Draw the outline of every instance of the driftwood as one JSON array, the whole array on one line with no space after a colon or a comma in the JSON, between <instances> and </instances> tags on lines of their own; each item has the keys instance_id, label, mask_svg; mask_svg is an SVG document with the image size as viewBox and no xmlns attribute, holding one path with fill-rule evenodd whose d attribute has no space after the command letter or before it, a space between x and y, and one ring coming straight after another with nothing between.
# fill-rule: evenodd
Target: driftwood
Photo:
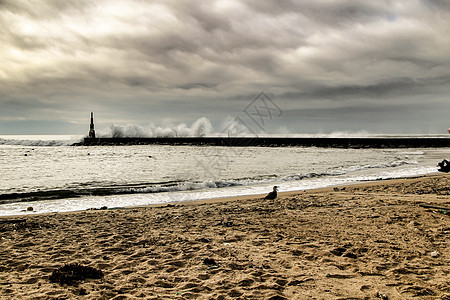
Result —
<instances>
[{"instance_id":1,"label":"driftwood","mask_svg":"<svg viewBox=\"0 0 450 300\"><path fill-rule=\"evenodd\" d=\"M446 207L434 206L435 205L420 204L419 206L426 208L429 208L443 210L450 211L450 208Z\"/></svg>"}]
</instances>

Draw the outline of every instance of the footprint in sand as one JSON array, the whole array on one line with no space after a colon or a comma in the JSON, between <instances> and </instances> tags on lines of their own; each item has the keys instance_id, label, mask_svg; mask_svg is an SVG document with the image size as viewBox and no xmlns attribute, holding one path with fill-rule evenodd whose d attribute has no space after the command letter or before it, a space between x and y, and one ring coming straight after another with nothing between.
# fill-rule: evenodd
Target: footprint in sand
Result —
<instances>
[{"instance_id":1,"label":"footprint in sand","mask_svg":"<svg viewBox=\"0 0 450 300\"><path fill-rule=\"evenodd\" d=\"M201 274L196 277L199 278L201 280L208 280L210 277L210 275L206 274Z\"/></svg>"},{"instance_id":2,"label":"footprint in sand","mask_svg":"<svg viewBox=\"0 0 450 300\"><path fill-rule=\"evenodd\" d=\"M239 286L244 287L248 287L254 284L255 281L253 279L249 278L247 279L245 279L239 282L238 285Z\"/></svg>"}]
</instances>

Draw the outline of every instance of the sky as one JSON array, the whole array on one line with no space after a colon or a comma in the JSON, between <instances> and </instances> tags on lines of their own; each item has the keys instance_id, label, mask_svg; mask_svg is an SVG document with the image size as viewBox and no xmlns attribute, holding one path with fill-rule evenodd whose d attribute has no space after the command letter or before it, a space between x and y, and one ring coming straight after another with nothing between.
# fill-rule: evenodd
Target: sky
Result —
<instances>
[{"instance_id":1,"label":"sky","mask_svg":"<svg viewBox=\"0 0 450 300\"><path fill-rule=\"evenodd\" d=\"M96 128L100 130L112 125L127 126L134 124L142 126L192 126L198 119L207 118L216 132L225 130L229 121L237 119L255 132L280 133L317 133L350 132L434 134L447 133L450 121L450 0L384 0L246 1L220 0L187 1L173 0L149 1L118 1L0 0L0 134L88 134L91 110L95 113Z\"/></svg>"}]
</instances>

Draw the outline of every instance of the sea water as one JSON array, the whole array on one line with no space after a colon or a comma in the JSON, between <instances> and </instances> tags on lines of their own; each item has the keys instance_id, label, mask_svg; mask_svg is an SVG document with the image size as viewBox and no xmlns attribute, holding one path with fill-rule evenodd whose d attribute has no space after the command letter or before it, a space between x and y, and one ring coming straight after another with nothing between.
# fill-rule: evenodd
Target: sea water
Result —
<instances>
[{"instance_id":1,"label":"sea water","mask_svg":"<svg viewBox=\"0 0 450 300\"><path fill-rule=\"evenodd\" d=\"M274 185L279 185L279 191L294 191L373 180L414 176L436 172L436 163L448 157L448 149L433 148L413 149L347 149L304 147L231 147L154 145L102 146L70 146L83 138L70 136L0 136L0 215L12 215L70 211L104 207L113 208L196 200L233 196L262 194L270 191ZM33 211L27 211L27 207L33 207Z\"/></svg>"}]
</instances>

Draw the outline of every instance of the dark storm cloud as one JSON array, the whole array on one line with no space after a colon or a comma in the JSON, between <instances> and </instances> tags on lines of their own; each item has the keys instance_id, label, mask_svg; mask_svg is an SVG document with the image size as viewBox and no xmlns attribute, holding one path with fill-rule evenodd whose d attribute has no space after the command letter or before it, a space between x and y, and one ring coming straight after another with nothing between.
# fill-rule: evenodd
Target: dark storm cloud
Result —
<instances>
[{"instance_id":1,"label":"dark storm cloud","mask_svg":"<svg viewBox=\"0 0 450 300\"><path fill-rule=\"evenodd\" d=\"M368 85L342 85L335 87L317 87L309 91L296 93L288 93L280 95L281 98L294 99L294 98L301 99L301 98L308 99L312 98L319 99L329 99L334 100L355 98L360 99L370 98L375 99L390 99L386 96L399 95L416 95L420 93L432 93L434 89L442 86L446 86L450 85L450 76L444 76L446 77L412 79L407 77L391 79L391 80Z\"/></svg>"},{"instance_id":2,"label":"dark storm cloud","mask_svg":"<svg viewBox=\"0 0 450 300\"><path fill-rule=\"evenodd\" d=\"M396 104L384 105L378 105L372 104L358 105L334 108L326 108L328 107L305 109L293 110L285 112L287 117L307 118L317 120L336 119L334 118L347 119L355 119L369 121L369 119L378 119L378 120L400 115L400 111L411 118L417 117L410 114L418 110L425 112L429 110L426 103L413 104L408 106L405 106Z\"/></svg>"},{"instance_id":3,"label":"dark storm cloud","mask_svg":"<svg viewBox=\"0 0 450 300\"><path fill-rule=\"evenodd\" d=\"M268 14L276 14L280 16L290 12L294 12L314 21L322 26L343 26L356 23L362 23L383 17L388 17L392 15L389 4L383 1L369 2L371 1L311 1L307 2L301 1L276 1L278 2L252 0L251 3L255 10Z\"/></svg>"},{"instance_id":4,"label":"dark storm cloud","mask_svg":"<svg viewBox=\"0 0 450 300\"><path fill-rule=\"evenodd\" d=\"M423 5L434 8L440 11L445 10L450 10L450 2L446 0L422 0Z\"/></svg>"},{"instance_id":5,"label":"dark storm cloud","mask_svg":"<svg viewBox=\"0 0 450 300\"><path fill-rule=\"evenodd\" d=\"M423 106L414 107L410 109L403 106L398 106L386 108L366 106L364 107L348 107L336 109L311 109L296 111L289 111L285 117L296 120L303 133L330 133L350 130L348 124L352 124L351 131L367 131L368 126L371 133L404 133L407 126L420 126L422 130L418 133L437 133L430 122L423 118L417 118L415 112L419 109L426 118L433 118L434 116L427 107ZM409 133L414 133L414 131L409 131Z\"/></svg>"},{"instance_id":6,"label":"dark storm cloud","mask_svg":"<svg viewBox=\"0 0 450 300\"><path fill-rule=\"evenodd\" d=\"M421 100L437 110L445 102L449 91L450 63L450 12L448 1L302 1L135 1L64 1L50 0L31 3L18 1L0 1L0 103L0 119L48 119L50 114L78 122L84 122L80 115L91 110L100 110L112 120L126 122L168 118L183 121L187 110L192 118L204 116L225 117L243 109L256 94L263 90L269 92L288 110L327 109L325 100L333 101L333 109L350 111L362 103L368 104L391 102L417 110ZM282 125L295 128L295 123ZM186 103L180 111L180 103Z\"/></svg>"}]
</instances>

